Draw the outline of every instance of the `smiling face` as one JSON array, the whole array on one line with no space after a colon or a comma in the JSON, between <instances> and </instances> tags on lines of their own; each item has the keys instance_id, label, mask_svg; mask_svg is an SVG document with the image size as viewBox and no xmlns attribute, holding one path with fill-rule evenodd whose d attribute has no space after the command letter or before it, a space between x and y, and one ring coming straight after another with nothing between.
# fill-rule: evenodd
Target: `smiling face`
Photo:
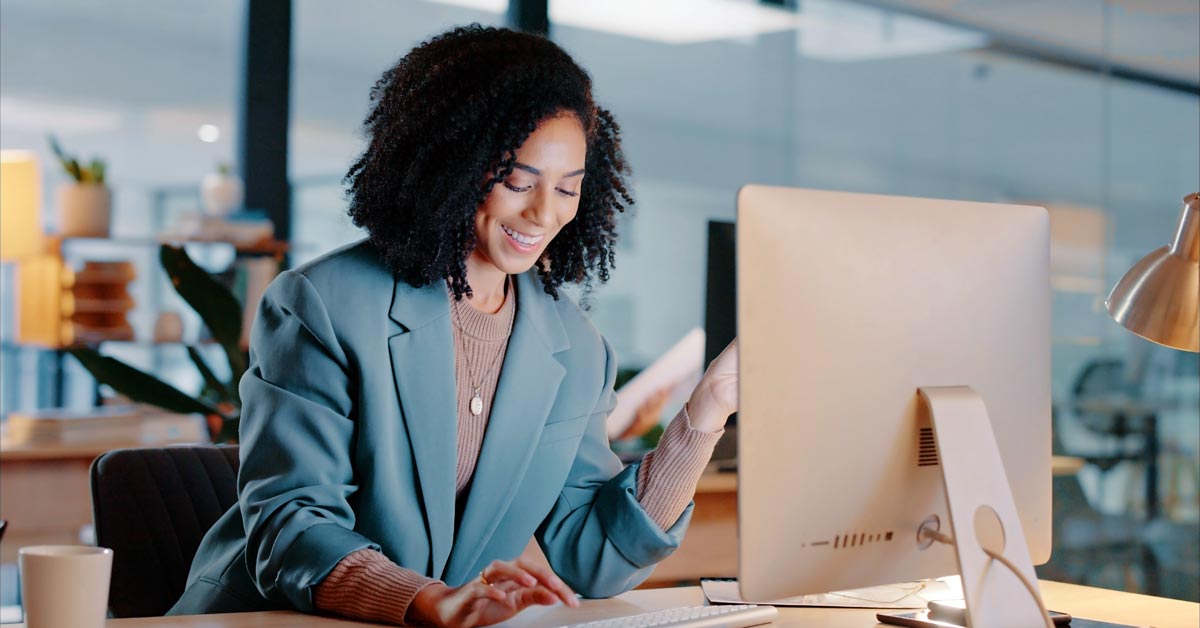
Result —
<instances>
[{"instance_id":1,"label":"smiling face","mask_svg":"<svg viewBox=\"0 0 1200 628\"><path fill-rule=\"evenodd\" d=\"M586 141L583 128L576 116L568 113L545 119L516 151L514 170L505 181L494 186L476 213L475 223L477 244L471 255L473 261L492 266L508 274L518 274L528 271L563 227L575 218L578 208L586 155Z\"/></svg>"}]
</instances>

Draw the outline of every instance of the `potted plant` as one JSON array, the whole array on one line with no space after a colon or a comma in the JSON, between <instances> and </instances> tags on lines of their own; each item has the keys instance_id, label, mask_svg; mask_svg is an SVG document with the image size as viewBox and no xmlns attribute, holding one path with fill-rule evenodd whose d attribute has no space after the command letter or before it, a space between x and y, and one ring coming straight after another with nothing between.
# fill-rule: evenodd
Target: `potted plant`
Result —
<instances>
[{"instance_id":1,"label":"potted plant","mask_svg":"<svg viewBox=\"0 0 1200 628\"><path fill-rule=\"evenodd\" d=\"M96 237L105 238L109 236L112 198L111 190L105 185L106 165L104 161L94 157L89 164L84 165L74 157L66 154L55 137L51 134L49 141L52 150L72 181L59 184L56 189L58 228L60 235L67 237Z\"/></svg>"},{"instance_id":2,"label":"potted plant","mask_svg":"<svg viewBox=\"0 0 1200 628\"><path fill-rule=\"evenodd\" d=\"M224 217L241 208L243 201L243 183L239 176L233 173L232 167L227 163L220 163L216 172L205 176L201 185L201 194L206 214L215 217Z\"/></svg>"}]
</instances>

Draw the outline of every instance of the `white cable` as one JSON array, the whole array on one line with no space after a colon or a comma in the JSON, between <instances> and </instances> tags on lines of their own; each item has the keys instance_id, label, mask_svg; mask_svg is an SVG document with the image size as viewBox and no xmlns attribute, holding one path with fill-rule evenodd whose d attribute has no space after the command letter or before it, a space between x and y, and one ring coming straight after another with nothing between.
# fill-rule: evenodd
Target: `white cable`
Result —
<instances>
[{"instance_id":1,"label":"white cable","mask_svg":"<svg viewBox=\"0 0 1200 628\"><path fill-rule=\"evenodd\" d=\"M982 551L992 559L998 561L1012 572L1024 586L1036 603L1045 624L1045 628L1055 628L1054 624L1037 589L1029 579L1018 569L1016 565L1004 556L987 548L981 547ZM956 547L955 539L939 531L924 527L920 532L929 538L938 542Z\"/></svg>"},{"instance_id":2,"label":"white cable","mask_svg":"<svg viewBox=\"0 0 1200 628\"><path fill-rule=\"evenodd\" d=\"M1038 591L1033 584L1017 567L1017 566L1004 556L987 548L982 548L985 554L1007 567L1022 583L1033 598L1045 622L1046 628L1054 628L1053 620L1050 616Z\"/></svg>"}]
</instances>

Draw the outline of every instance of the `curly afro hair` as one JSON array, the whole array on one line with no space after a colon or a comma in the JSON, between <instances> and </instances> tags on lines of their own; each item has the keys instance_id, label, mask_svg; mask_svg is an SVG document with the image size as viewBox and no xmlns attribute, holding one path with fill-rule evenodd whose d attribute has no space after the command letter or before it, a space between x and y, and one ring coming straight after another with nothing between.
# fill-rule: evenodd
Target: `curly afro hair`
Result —
<instances>
[{"instance_id":1,"label":"curly afro hair","mask_svg":"<svg viewBox=\"0 0 1200 628\"><path fill-rule=\"evenodd\" d=\"M512 174L516 151L542 120L564 112L574 114L585 129L587 146L585 171L576 218L561 229L535 265L546 292L558 300L558 287L568 282L591 288L594 278L606 283L614 263L616 214L634 203L625 181L630 172L621 150L619 127L610 113L593 102L590 76L561 48L542 36L475 24L446 32L418 45L382 76L371 91L372 108L364 123L369 144L347 173L349 213L355 225L365 228L386 265L409 285L422 286L448 279L456 299L473 294L466 280L466 261L476 244L474 216L492 188Z\"/></svg>"}]
</instances>

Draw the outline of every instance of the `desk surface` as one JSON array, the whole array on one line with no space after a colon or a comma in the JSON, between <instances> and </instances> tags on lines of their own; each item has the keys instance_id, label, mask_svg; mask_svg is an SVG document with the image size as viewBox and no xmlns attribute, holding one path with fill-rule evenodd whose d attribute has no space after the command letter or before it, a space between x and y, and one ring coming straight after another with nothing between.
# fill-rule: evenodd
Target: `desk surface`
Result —
<instances>
[{"instance_id":1,"label":"desk surface","mask_svg":"<svg viewBox=\"0 0 1200 628\"><path fill-rule=\"evenodd\" d=\"M1047 581L1041 581L1041 588L1048 607L1084 618L1139 625L1150 625L1160 628L1180 628L1200 626L1200 604ZM498 626L506 628L546 628L681 606L705 604L704 595L698 587L633 591L613 599L584 601L580 610L570 610L561 606L533 608ZM265 612L218 615L108 620L106 628L344 628L374 625L288 612ZM836 628L876 627L875 611L861 609L781 608L777 626Z\"/></svg>"}]
</instances>

